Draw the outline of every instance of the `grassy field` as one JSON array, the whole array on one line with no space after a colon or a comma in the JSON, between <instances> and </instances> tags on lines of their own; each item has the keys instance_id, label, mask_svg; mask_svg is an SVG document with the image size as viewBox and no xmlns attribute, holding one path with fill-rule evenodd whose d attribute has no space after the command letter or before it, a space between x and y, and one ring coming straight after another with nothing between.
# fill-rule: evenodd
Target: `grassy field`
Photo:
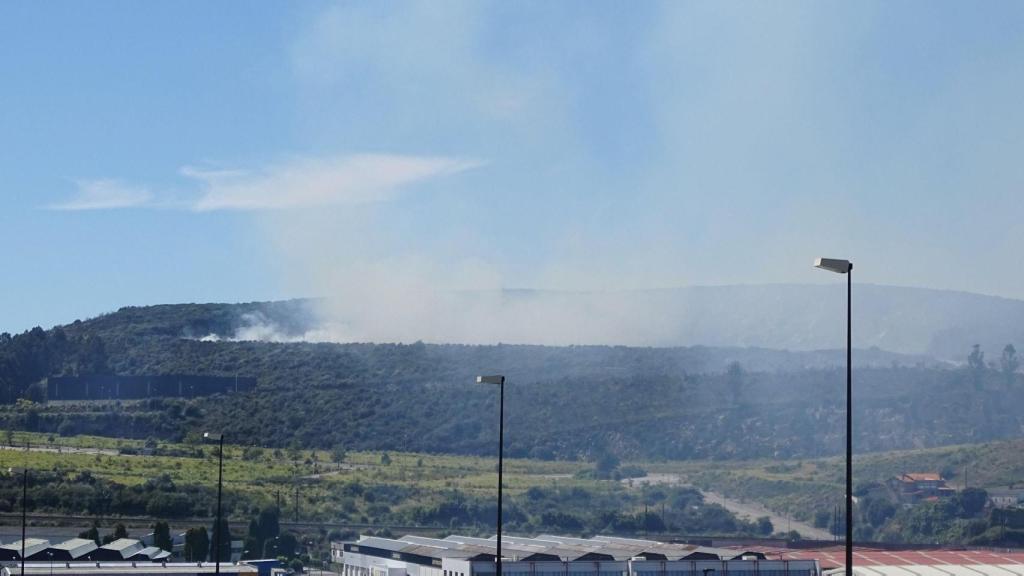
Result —
<instances>
[{"instance_id":1,"label":"grassy field","mask_svg":"<svg viewBox=\"0 0 1024 576\"><path fill-rule=\"evenodd\" d=\"M325 451L264 449L226 445L224 457L224 490L244 495L255 504L268 505L281 495L287 511L298 485L303 520L332 520L341 517L358 518L365 515L366 499L345 497L353 485L361 487L399 486L407 496L398 508L418 506L436 499L442 493L457 491L468 496L493 494L497 483L496 460L476 457L406 453L352 452L345 454L343 462L333 462L331 453ZM216 446L158 443L155 455L123 454L119 450L140 451L145 447L142 441L83 436L64 438L18 432L0 453L0 470L27 467L31 470L57 471L69 477L86 470L93 476L128 486L138 485L165 474L177 485L217 486ZM618 483L574 477L576 473L592 466L586 463L512 459L505 459L505 493L512 498L534 486L582 487L591 490L622 490ZM161 452L181 452L189 455L160 455Z\"/></svg>"},{"instance_id":2,"label":"grassy field","mask_svg":"<svg viewBox=\"0 0 1024 576\"><path fill-rule=\"evenodd\" d=\"M331 453L323 451L258 449L230 445L225 447L224 474L225 488L259 505L271 504L280 494L287 514L298 485L303 519L322 520L374 518L372 500L351 497L354 487L396 487L403 496L387 502L393 512L435 502L451 492L487 498L496 487L495 459L463 456L407 453L349 452L341 462L333 462ZM214 445L158 443L155 455L121 454L144 449L144 441L82 436L66 438L18 432L10 440L17 446L31 445L32 449L0 449L0 470L25 466L32 470L54 470L69 475L83 471L130 487L165 474L177 485L216 486L217 463ZM843 476L842 458L795 461L733 461L629 462L650 472L744 501L754 501L801 520L810 520L817 510L829 510L841 500ZM871 454L854 458L855 485L880 481L904 471L941 471L952 486L962 486L965 472L971 486L1000 487L1024 481L1024 440ZM505 459L506 494L513 499L532 487L582 488L596 494L640 490L619 482L576 477L577 472L592 468L590 463L517 459Z\"/></svg>"},{"instance_id":3,"label":"grassy field","mask_svg":"<svg viewBox=\"0 0 1024 576\"><path fill-rule=\"evenodd\" d=\"M681 481L740 500L756 501L773 510L804 520L810 520L816 510L831 510L833 505L841 503L844 478L844 458L833 458L793 461L762 460L752 461L713 461L643 463L644 467L651 472L678 475ZM962 488L966 477L967 485L985 488L1004 488L1010 485L1024 483L1024 439L1003 442L878 453L854 456L854 486L883 481L904 472L940 472L951 487Z\"/></svg>"}]
</instances>

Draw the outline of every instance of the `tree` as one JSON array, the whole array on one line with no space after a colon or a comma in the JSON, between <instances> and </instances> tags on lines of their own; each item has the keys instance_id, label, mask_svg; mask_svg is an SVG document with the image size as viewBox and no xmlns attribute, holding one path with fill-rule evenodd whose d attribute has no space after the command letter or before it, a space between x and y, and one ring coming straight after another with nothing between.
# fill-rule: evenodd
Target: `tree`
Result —
<instances>
[{"instance_id":1,"label":"tree","mask_svg":"<svg viewBox=\"0 0 1024 576\"><path fill-rule=\"evenodd\" d=\"M727 392L730 396L733 405L739 405L743 403L743 394L745 374L741 364L737 361L733 361L728 365L726 373Z\"/></svg>"},{"instance_id":2,"label":"tree","mask_svg":"<svg viewBox=\"0 0 1024 576\"><path fill-rule=\"evenodd\" d=\"M173 540L171 536L168 523L164 521L158 521L153 525L154 537L153 545L163 550L169 551L173 551Z\"/></svg>"},{"instance_id":3,"label":"tree","mask_svg":"<svg viewBox=\"0 0 1024 576\"><path fill-rule=\"evenodd\" d=\"M220 537L213 540L217 549L211 551L211 562L218 559L222 562L230 561L231 557L231 537L230 528L227 519L223 519L219 521L215 520L212 529L212 533Z\"/></svg>"},{"instance_id":4,"label":"tree","mask_svg":"<svg viewBox=\"0 0 1024 576\"><path fill-rule=\"evenodd\" d=\"M297 540L293 533L288 532L284 532L276 539L277 545L277 551L279 556L291 557L296 555Z\"/></svg>"},{"instance_id":5,"label":"tree","mask_svg":"<svg viewBox=\"0 0 1024 576\"><path fill-rule=\"evenodd\" d=\"M619 458L610 452L603 452L598 458L595 464L595 477L606 479L611 477L615 470L619 466L620 462Z\"/></svg>"},{"instance_id":6,"label":"tree","mask_svg":"<svg viewBox=\"0 0 1024 576\"><path fill-rule=\"evenodd\" d=\"M965 517L975 517L981 513L988 501L988 495L986 490L980 488L968 487L961 491L958 496L959 503Z\"/></svg>"},{"instance_id":7,"label":"tree","mask_svg":"<svg viewBox=\"0 0 1024 576\"><path fill-rule=\"evenodd\" d=\"M769 516L764 516L758 518L756 522L758 534L765 536L769 536L774 532L774 527Z\"/></svg>"},{"instance_id":8,"label":"tree","mask_svg":"<svg viewBox=\"0 0 1024 576\"><path fill-rule=\"evenodd\" d=\"M1015 378L1015 374L1019 366L1019 360L1017 357L1015 347L1011 344L1007 344L1003 349L1000 360L1000 365L1006 379L1008 387L1012 387Z\"/></svg>"},{"instance_id":9,"label":"tree","mask_svg":"<svg viewBox=\"0 0 1024 576\"><path fill-rule=\"evenodd\" d=\"M258 527L259 531L258 536L263 540L278 536L280 532L279 524L280 510L275 506L271 506L262 509L258 517Z\"/></svg>"},{"instance_id":10,"label":"tree","mask_svg":"<svg viewBox=\"0 0 1024 576\"><path fill-rule=\"evenodd\" d=\"M973 344L972 350L968 356L968 366L974 386L977 390L981 390L983 386L982 378L985 370L984 353L980 348L980 344Z\"/></svg>"},{"instance_id":11,"label":"tree","mask_svg":"<svg viewBox=\"0 0 1024 576\"><path fill-rule=\"evenodd\" d=\"M115 531L103 537L103 543L107 544L116 540L124 538L128 538L128 532L126 527L123 523L119 523L115 525Z\"/></svg>"},{"instance_id":12,"label":"tree","mask_svg":"<svg viewBox=\"0 0 1024 576\"><path fill-rule=\"evenodd\" d=\"M92 527L85 531L78 534L79 538L87 539L92 540L99 546L101 543L101 541L97 525L94 523Z\"/></svg>"},{"instance_id":13,"label":"tree","mask_svg":"<svg viewBox=\"0 0 1024 576\"><path fill-rule=\"evenodd\" d=\"M205 527L189 528L185 536L185 541L184 554L187 561L202 561L207 558L209 551L210 545L208 533Z\"/></svg>"}]
</instances>

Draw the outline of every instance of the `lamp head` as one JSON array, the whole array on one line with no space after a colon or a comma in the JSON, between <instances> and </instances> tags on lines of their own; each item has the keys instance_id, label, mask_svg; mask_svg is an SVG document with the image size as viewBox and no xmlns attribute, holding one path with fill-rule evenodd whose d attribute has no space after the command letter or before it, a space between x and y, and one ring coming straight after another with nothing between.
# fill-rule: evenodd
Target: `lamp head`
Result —
<instances>
[{"instance_id":1,"label":"lamp head","mask_svg":"<svg viewBox=\"0 0 1024 576\"><path fill-rule=\"evenodd\" d=\"M848 260L843 259L815 258L814 267L842 274L850 273L853 267L852 263Z\"/></svg>"},{"instance_id":2,"label":"lamp head","mask_svg":"<svg viewBox=\"0 0 1024 576\"><path fill-rule=\"evenodd\" d=\"M503 385L506 378L502 375L490 375L488 376L477 376L476 381L479 384L486 384Z\"/></svg>"}]
</instances>

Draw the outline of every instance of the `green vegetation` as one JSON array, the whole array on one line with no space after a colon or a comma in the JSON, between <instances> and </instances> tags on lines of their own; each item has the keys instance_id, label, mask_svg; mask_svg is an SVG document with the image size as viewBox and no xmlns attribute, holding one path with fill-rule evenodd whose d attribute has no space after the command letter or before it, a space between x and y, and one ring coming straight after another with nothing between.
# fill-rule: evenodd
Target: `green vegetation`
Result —
<instances>
[{"instance_id":1,"label":"green vegetation","mask_svg":"<svg viewBox=\"0 0 1024 576\"><path fill-rule=\"evenodd\" d=\"M224 512L235 520L255 519L250 528L251 550L263 550L268 535L277 531L278 519L267 517L267 510L281 506L282 519L339 523L435 526L439 531L490 532L494 523L495 460L475 457L391 452L348 452L337 462L338 451L264 449L226 444L224 466ZM176 455L139 455L139 448L147 442L97 439L98 446L90 446L88 437L50 446L42 434L17 433L14 440L37 448L0 450L0 469L27 467L31 470L27 503L33 512L109 517L142 516L167 520L215 517L217 462L215 446L156 443L154 454L164 452ZM506 522L509 529L523 532L552 531L571 533L616 532L620 533L665 532L696 534L762 534L764 525L740 520L719 506L706 504L698 490L681 487L632 488L614 479L599 479L580 473L594 469L589 463L506 459ZM0 473L0 512L20 509L21 475ZM602 464L609 478L621 476L617 461ZM202 535L195 531L195 549L202 551ZM621 467L636 470L635 464Z\"/></svg>"},{"instance_id":2,"label":"green vegetation","mask_svg":"<svg viewBox=\"0 0 1024 576\"><path fill-rule=\"evenodd\" d=\"M253 546L267 548L258 517L268 509L279 509L282 518L378 525L426 524L441 529L487 532L493 520L496 394L472 383L475 374L501 369L510 378L506 396L507 520L512 531L602 532L770 533L770 521L741 521L718 506L705 504L697 491L681 485L632 488L618 480L654 473L676 474L686 483L756 502L825 528L841 491L844 408L844 372L822 356L750 349L500 346L272 343L199 340L211 334L228 335L254 322L267 323L286 334L300 333L313 326L308 302L268 304L162 306L124 309L92 320L0 338L0 443L18 447L30 442L35 451L0 450L0 469L25 463L34 471L29 500L34 510L87 515L143 515L159 519L212 518L216 454L200 437L207 430L223 431L231 443L225 454L225 510L233 520L256 520ZM1014 347L1007 344L996 363L986 361L983 349L965 350L965 367L881 365L857 369L855 406L859 537L903 541L996 542L994 518L968 493L956 501L905 509L894 504L880 482L907 469L937 471L958 482L966 468L972 485L993 487L1013 483L1024 471L1016 443L972 444L1017 436L1024 423L1024 388ZM46 378L56 374L188 374L257 377L256 391L194 399L162 398L127 401L47 402ZM16 477L0 474L0 512L20 505ZM999 525L1001 538L1012 539L1014 529Z\"/></svg>"},{"instance_id":3,"label":"green vegetation","mask_svg":"<svg viewBox=\"0 0 1024 576\"><path fill-rule=\"evenodd\" d=\"M232 330L245 322L236 315L242 309L215 304L127 308L116 313L50 330L36 329L16 336L0 335L0 428L71 436L85 434L187 443L207 429L223 430L230 438L250 438L256 446L488 455L493 451L495 394L472 383L477 372L507 368L508 455L522 458L595 460L610 452L621 459L692 459L817 458L840 453L843 445L843 374L836 368L803 368L814 356L771 351L700 348L654 349L614 347L582 347L331 344L202 341L191 338ZM1024 424L1024 414L1014 408L1024 402L1024 388L1013 348L1008 346L997 364L989 365L979 349L965 368L888 366L858 369L855 421L858 453L1014 438ZM255 392L194 399L154 398L138 401L46 402L46 378L51 375L95 373L233 375L257 377ZM299 304L245 305L247 318L256 315L295 330L305 325L285 312L305 309ZM779 369L770 371L745 368L736 358Z\"/></svg>"},{"instance_id":4,"label":"green vegetation","mask_svg":"<svg viewBox=\"0 0 1024 576\"><path fill-rule=\"evenodd\" d=\"M1024 473L1024 440L869 454L854 457L856 507L855 538L864 541L993 545L1012 544L1024 534L1015 534L1013 525L1004 526L1006 512L985 508L986 494L984 488L1011 487ZM779 512L824 529L831 529L835 507L843 508L842 493L844 474L842 457L821 459L780 461L771 460L720 462L665 462L644 464L652 473L671 474L704 489L716 491L736 500L757 502ZM907 471L940 472L951 486L963 489L965 476L971 486L953 498L937 502L924 502L911 507L901 505L885 482L891 478Z\"/></svg>"}]
</instances>

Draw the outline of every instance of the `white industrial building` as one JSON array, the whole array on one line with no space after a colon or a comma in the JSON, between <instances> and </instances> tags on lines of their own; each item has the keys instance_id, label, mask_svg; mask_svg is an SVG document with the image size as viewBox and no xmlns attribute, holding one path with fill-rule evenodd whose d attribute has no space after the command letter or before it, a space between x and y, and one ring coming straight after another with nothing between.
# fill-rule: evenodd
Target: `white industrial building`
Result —
<instances>
[{"instance_id":1,"label":"white industrial building","mask_svg":"<svg viewBox=\"0 0 1024 576\"><path fill-rule=\"evenodd\" d=\"M214 563L164 563L142 562L32 562L26 564L24 574L21 573L21 567L17 562L0 568L0 576L172 576L204 576L216 574L217 568ZM218 573L230 576L258 576L258 567L246 564L221 563Z\"/></svg>"},{"instance_id":2,"label":"white industrial building","mask_svg":"<svg viewBox=\"0 0 1024 576\"><path fill-rule=\"evenodd\" d=\"M502 537L502 576L822 576L818 561L812 559L770 560L758 552L610 537L584 539L550 535L541 535L533 538ZM362 537L359 541L336 547L334 562L342 564L342 576L496 576L496 540L454 535L443 539L407 536L397 540L377 537Z\"/></svg>"}]
</instances>

